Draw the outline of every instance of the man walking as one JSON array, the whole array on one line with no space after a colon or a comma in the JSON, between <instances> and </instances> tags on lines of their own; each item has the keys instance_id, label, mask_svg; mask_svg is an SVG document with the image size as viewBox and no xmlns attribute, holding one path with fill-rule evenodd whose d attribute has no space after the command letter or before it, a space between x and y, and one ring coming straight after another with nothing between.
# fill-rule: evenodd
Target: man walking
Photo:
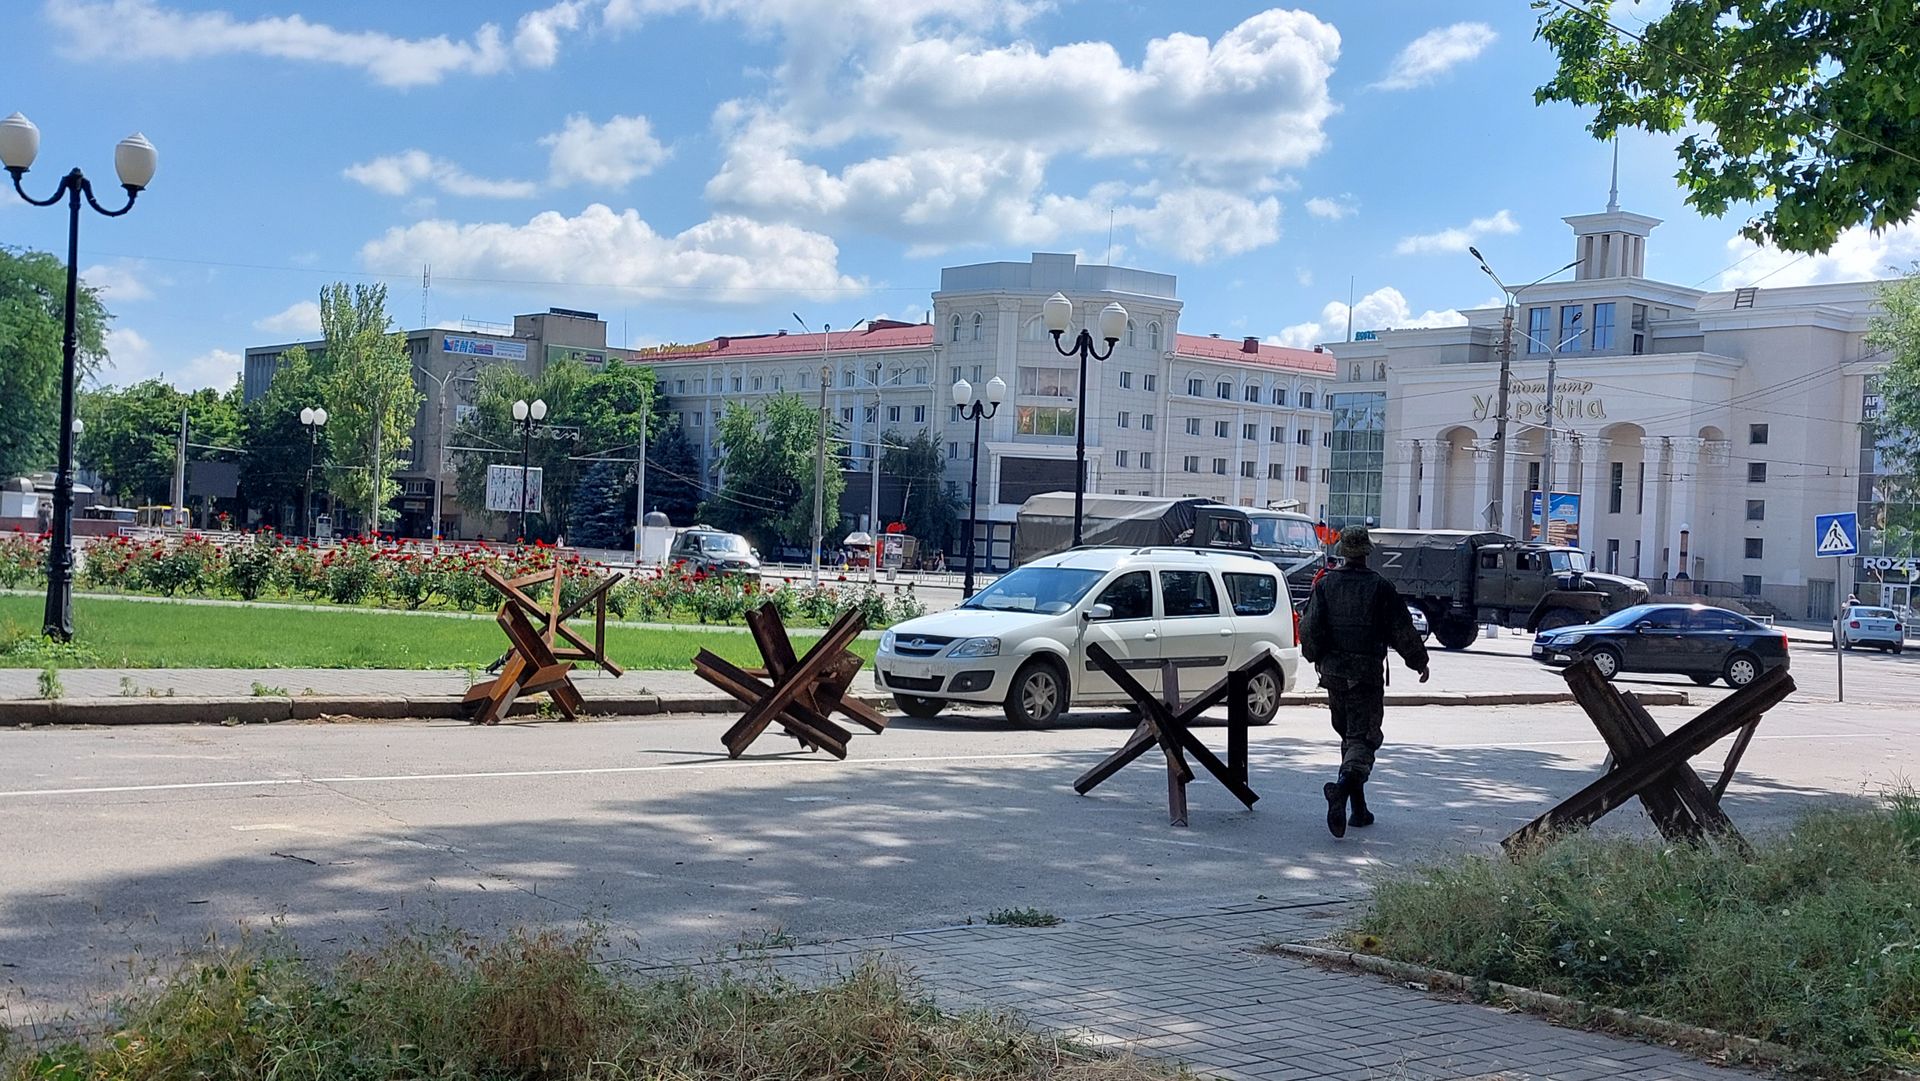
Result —
<instances>
[{"instance_id":1,"label":"man walking","mask_svg":"<svg viewBox=\"0 0 1920 1081\"><path fill-rule=\"evenodd\" d=\"M1343 564L1327 572L1312 591L1300 629L1304 659L1316 665L1322 687L1328 696L1333 728L1341 736L1341 766L1337 781L1324 784L1328 827L1335 837L1344 837L1347 826L1366 827L1375 821L1365 801L1365 785L1383 740L1384 694L1384 662L1390 645L1424 683L1429 679L1428 656L1404 602L1393 586L1366 565L1373 546L1365 526L1349 526L1341 532L1332 552Z\"/></svg>"}]
</instances>

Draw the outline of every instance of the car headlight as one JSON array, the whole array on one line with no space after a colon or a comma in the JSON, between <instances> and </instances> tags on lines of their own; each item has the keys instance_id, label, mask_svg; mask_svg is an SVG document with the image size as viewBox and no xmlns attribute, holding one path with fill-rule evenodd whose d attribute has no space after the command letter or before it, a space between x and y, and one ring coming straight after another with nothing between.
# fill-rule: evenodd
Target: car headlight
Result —
<instances>
[{"instance_id":1,"label":"car headlight","mask_svg":"<svg viewBox=\"0 0 1920 1081\"><path fill-rule=\"evenodd\" d=\"M895 641L895 633L891 630L887 630L882 633L879 642L879 652L888 653L893 652Z\"/></svg>"},{"instance_id":2,"label":"car headlight","mask_svg":"<svg viewBox=\"0 0 1920 1081\"><path fill-rule=\"evenodd\" d=\"M1000 639L996 637L976 637L963 640L951 648L948 655L955 658L986 657L998 656L1000 652Z\"/></svg>"},{"instance_id":3,"label":"car headlight","mask_svg":"<svg viewBox=\"0 0 1920 1081\"><path fill-rule=\"evenodd\" d=\"M1581 634L1575 634L1559 635L1549 640L1549 645L1555 648L1566 648L1578 644L1585 636Z\"/></svg>"}]
</instances>

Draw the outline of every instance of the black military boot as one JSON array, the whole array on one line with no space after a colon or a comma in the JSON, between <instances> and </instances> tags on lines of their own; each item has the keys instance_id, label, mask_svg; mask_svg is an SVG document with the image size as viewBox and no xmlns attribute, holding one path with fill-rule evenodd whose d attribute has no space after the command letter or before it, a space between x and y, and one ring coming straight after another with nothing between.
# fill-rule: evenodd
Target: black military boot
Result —
<instances>
[{"instance_id":1,"label":"black military boot","mask_svg":"<svg viewBox=\"0 0 1920 1081\"><path fill-rule=\"evenodd\" d=\"M1365 778L1350 777L1348 783L1351 811L1346 824L1358 828L1364 828L1374 823L1375 818L1366 805L1364 788Z\"/></svg>"},{"instance_id":2,"label":"black military boot","mask_svg":"<svg viewBox=\"0 0 1920 1081\"><path fill-rule=\"evenodd\" d=\"M1339 775L1338 781L1323 784L1323 792L1328 806L1326 819L1329 830L1337 838L1344 837L1347 825L1347 805L1350 788L1348 774L1343 770Z\"/></svg>"}]
</instances>

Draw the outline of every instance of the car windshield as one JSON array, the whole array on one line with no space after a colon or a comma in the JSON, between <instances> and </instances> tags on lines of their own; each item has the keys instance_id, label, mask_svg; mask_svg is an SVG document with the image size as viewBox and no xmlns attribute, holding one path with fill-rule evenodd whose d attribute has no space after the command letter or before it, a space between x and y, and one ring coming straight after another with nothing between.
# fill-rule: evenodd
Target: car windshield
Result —
<instances>
[{"instance_id":1,"label":"car windshield","mask_svg":"<svg viewBox=\"0 0 1920 1081\"><path fill-rule=\"evenodd\" d=\"M1557 550L1549 553L1550 565L1554 572L1586 573L1589 569L1586 553L1575 550Z\"/></svg>"},{"instance_id":2,"label":"car windshield","mask_svg":"<svg viewBox=\"0 0 1920 1081\"><path fill-rule=\"evenodd\" d=\"M1857 618L1875 618L1890 619L1895 617L1895 613L1891 609L1867 607L1857 607L1852 610L1852 617Z\"/></svg>"},{"instance_id":3,"label":"car windshield","mask_svg":"<svg viewBox=\"0 0 1920 1081\"><path fill-rule=\"evenodd\" d=\"M743 538L732 534L708 534L700 536L700 546L705 552L728 554L746 554L749 548Z\"/></svg>"},{"instance_id":4,"label":"car windshield","mask_svg":"<svg viewBox=\"0 0 1920 1081\"><path fill-rule=\"evenodd\" d=\"M1069 610L1104 576L1104 571L1075 568L1030 566L1017 569L1003 576L960 606L966 608L1055 614Z\"/></svg>"},{"instance_id":5,"label":"car windshield","mask_svg":"<svg viewBox=\"0 0 1920 1081\"><path fill-rule=\"evenodd\" d=\"M1630 627L1637 621L1661 611L1660 606L1641 605L1623 609L1596 621L1594 625L1599 626L1618 628Z\"/></svg>"},{"instance_id":6,"label":"car windshield","mask_svg":"<svg viewBox=\"0 0 1920 1081\"><path fill-rule=\"evenodd\" d=\"M1317 547L1312 524L1306 520L1281 517L1265 517L1250 515L1253 547L1258 548L1278 548L1313 549Z\"/></svg>"}]
</instances>

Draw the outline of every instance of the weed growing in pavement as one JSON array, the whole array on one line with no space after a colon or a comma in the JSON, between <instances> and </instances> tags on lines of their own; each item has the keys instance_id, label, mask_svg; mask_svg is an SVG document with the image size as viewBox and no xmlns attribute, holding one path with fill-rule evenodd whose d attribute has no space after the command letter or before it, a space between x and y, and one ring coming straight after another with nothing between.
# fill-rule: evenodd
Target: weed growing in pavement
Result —
<instances>
[{"instance_id":1,"label":"weed growing in pavement","mask_svg":"<svg viewBox=\"0 0 1920 1081\"><path fill-rule=\"evenodd\" d=\"M790 949L800 944L798 940L781 926L777 925L741 936L735 945L735 951L743 955L781 949Z\"/></svg>"},{"instance_id":2,"label":"weed growing in pavement","mask_svg":"<svg viewBox=\"0 0 1920 1081\"><path fill-rule=\"evenodd\" d=\"M594 939L523 930L491 943L454 933L409 936L325 965L300 956L282 941L212 953L138 993L118 1008L106 1035L79 1041L16 1047L0 1054L0 1079L86 1078L90 1081L131 1081L169 1077L560 1079L636 1077L707 1081L748 1077L777 1081L859 1077L883 1081L938 1078L972 1081L1139 1081L1180 1076L1171 1067L1089 1049L1027 1028L1003 1014L943 1012L894 966L869 958L819 985L802 985L771 973L724 969L650 980L624 979L614 967L596 964Z\"/></svg>"},{"instance_id":3,"label":"weed growing in pavement","mask_svg":"<svg viewBox=\"0 0 1920 1081\"><path fill-rule=\"evenodd\" d=\"M1806 1057L1805 1069L1826 1077L1867 1077L1920 1066L1920 807L1920 796L1903 789L1870 809L1811 813L1784 835L1759 842L1751 856L1704 845L1575 835L1508 859L1497 855L1452 859L1378 884L1367 911L1348 933L1385 956L1782 1044Z\"/></svg>"},{"instance_id":4,"label":"weed growing in pavement","mask_svg":"<svg viewBox=\"0 0 1920 1081\"><path fill-rule=\"evenodd\" d=\"M119 682L119 695L123 697L139 697L143 694L138 684L131 676L122 676Z\"/></svg>"},{"instance_id":5,"label":"weed growing in pavement","mask_svg":"<svg viewBox=\"0 0 1920 1081\"><path fill-rule=\"evenodd\" d=\"M990 925L1022 927L1050 927L1064 923L1063 919L1054 913L1029 907L995 910L987 915L985 922Z\"/></svg>"},{"instance_id":6,"label":"weed growing in pavement","mask_svg":"<svg viewBox=\"0 0 1920 1081\"><path fill-rule=\"evenodd\" d=\"M287 688L265 684L259 681L253 681L251 692L253 697L288 697Z\"/></svg>"},{"instance_id":7,"label":"weed growing in pavement","mask_svg":"<svg viewBox=\"0 0 1920 1081\"><path fill-rule=\"evenodd\" d=\"M59 675L59 669L51 664L41 668L38 678L38 693L40 698L49 700L61 698L64 693L64 688Z\"/></svg>"}]
</instances>

